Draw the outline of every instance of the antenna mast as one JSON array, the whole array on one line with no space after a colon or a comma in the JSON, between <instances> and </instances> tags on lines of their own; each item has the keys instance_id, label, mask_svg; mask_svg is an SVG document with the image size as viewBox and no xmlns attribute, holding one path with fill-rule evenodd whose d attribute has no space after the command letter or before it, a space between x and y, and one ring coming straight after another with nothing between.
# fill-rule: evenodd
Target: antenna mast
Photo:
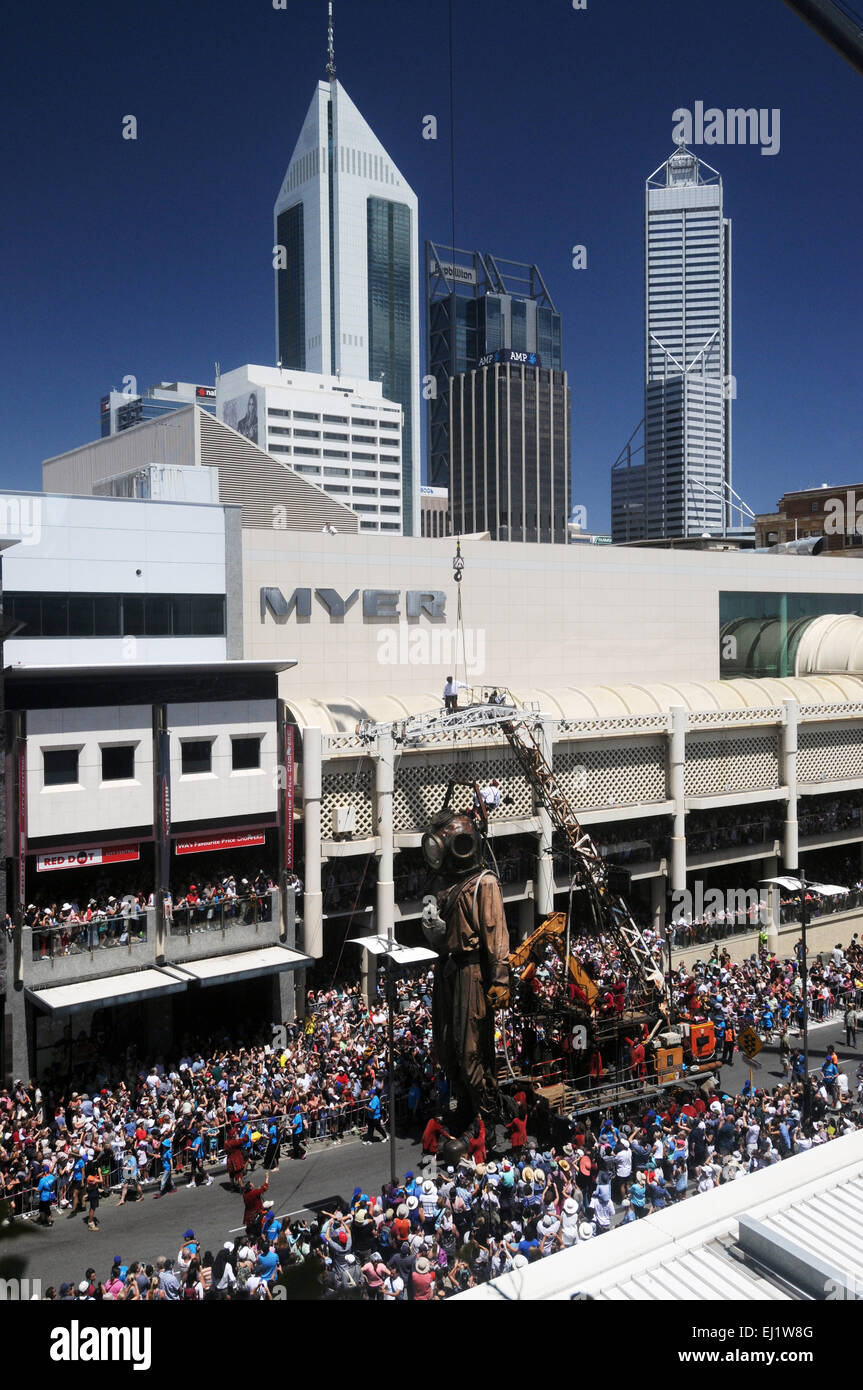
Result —
<instances>
[{"instance_id":1,"label":"antenna mast","mask_svg":"<svg viewBox=\"0 0 863 1390\"><path fill-rule=\"evenodd\" d=\"M332 0L329 3L328 42L328 59L327 72L330 83L334 83L336 72L334 53L334 31L333 8Z\"/></svg>"}]
</instances>

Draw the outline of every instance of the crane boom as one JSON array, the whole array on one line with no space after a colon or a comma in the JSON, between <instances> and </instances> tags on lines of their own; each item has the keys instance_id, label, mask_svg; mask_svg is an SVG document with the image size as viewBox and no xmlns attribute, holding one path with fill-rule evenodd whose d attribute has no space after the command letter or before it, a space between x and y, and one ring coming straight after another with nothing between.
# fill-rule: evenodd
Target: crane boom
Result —
<instances>
[{"instance_id":1,"label":"crane boom","mask_svg":"<svg viewBox=\"0 0 863 1390\"><path fill-rule=\"evenodd\" d=\"M366 740L385 730L400 742L417 745L433 734L479 730L498 730L505 736L523 774L554 825L565 837L576 867L576 872L591 895L597 929L607 933L614 941L647 999L657 1005L664 1000L664 978L624 899L610 888L608 868L590 834L582 827L546 759L534 731L542 717L538 711L517 706L508 692L497 688L490 701L485 690L479 700L453 712L438 711L386 725L363 723L356 730Z\"/></svg>"}]
</instances>

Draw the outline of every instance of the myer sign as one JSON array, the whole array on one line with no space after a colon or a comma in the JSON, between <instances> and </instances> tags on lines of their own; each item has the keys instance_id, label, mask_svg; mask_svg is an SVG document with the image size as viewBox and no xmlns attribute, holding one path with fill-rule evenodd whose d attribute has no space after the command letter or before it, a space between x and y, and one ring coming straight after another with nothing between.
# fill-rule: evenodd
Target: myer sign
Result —
<instances>
[{"instance_id":1,"label":"myer sign","mask_svg":"<svg viewBox=\"0 0 863 1390\"><path fill-rule=\"evenodd\" d=\"M261 587L260 592L261 621L265 620L268 612L279 622L283 622L294 612L299 621L310 621L312 614L312 602L313 596L333 622L340 622L361 601L362 619L393 621L402 617L402 592L398 590L355 589L348 597L342 597L336 590L329 588L296 588L288 599L279 588ZM440 591L407 590L404 596L404 616L408 619L418 619L424 616L434 622L443 622L446 618L446 595Z\"/></svg>"}]
</instances>

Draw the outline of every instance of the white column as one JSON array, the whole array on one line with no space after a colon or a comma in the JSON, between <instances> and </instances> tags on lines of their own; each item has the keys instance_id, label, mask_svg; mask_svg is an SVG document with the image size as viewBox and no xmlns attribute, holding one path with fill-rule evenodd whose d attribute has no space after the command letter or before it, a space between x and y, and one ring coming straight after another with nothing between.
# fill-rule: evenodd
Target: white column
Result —
<instances>
[{"instance_id":1,"label":"white column","mask_svg":"<svg viewBox=\"0 0 863 1390\"><path fill-rule=\"evenodd\" d=\"M305 871L303 929L303 949L306 954L319 960L323 954L323 924L321 878L322 859L321 844L322 748L322 733L320 728L308 727L303 734L303 780Z\"/></svg>"},{"instance_id":2,"label":"white column","mask_svg":"<svg viewBox=\"0 0 863 1390\"><path fill-rule=\"evenodd\" d=\"M540 827L538 850L538 867L536 891L537 895L537 910L541 920L554 912L554 868L552 850L553 822L550 814L543 805L539 804L537 808ZM549 768L553 768L553 746L551 722L543 719L539 733L539 745Z\"/></svg>"},{"instance_id":3,"label":"white column","mask_svg":"<svg viewBox=\"0 0 863 1390\"><path fill-rule=\"evenodd\" d=\"M671 708L671 727L669 741L669 798L674 804L671 846L672 853L671 874L671 885L673 893L686 890L685 788L685 768L687 715L684 707L676 706Z\"/></svg>"},{"instance_id":4,"label":"white column","mask_svg":"<svg viewBox=\"0 0 863 1390\"><path fill-rule=\"evenodd\" d=\"M382 732L378 735L375 768L376 810L377 818L376 833L380 841L376 895L376 934L394 941L394 833L393 824L394 764L394 747L391 732Z\"/></svg>"},{"instance_id":5,"label":"white column","mask_svg":"<svg viewBox=\"0 0 863 1390\"><path fill-rule=\"evenodd\" d=\"M665 874L659 874L650 880L651 910L651 924L652 930L658 933L661 940L664 939L666 899L667 891Z\"/></svg>"},{"instance_id":6,"label":"white column","mask_svg":"<svg viewBox=\"0 0 863 1390\"><path fill-rule=\"evenodd\" d=\"M781 776L788 793L784 831L783 857L785 871L796 874L799 868L798 824L797 813L797 771L799 704L795 699L784 700L785 722L782 728L781 751Z\"/></svg>"},{"instance_id":7,"label":"white column","mask_svg":"<svg viewBox=\"0 0 863 1390\"><path fill-rule=\"evenodd\" d=\"M779 905L780 889L775 885L764 884L763 891L767 905L766 926L768 948L772 951L779 951ZM778 873L778 859L776 855L765 857L761 862L761 877L765 879L775 877Z\"/></svg>"},{"instance_id":8,"label":"white column","mask_svg":"<svg viewBox=\"0 0 863 1390\"><path fill-rule=\"evenodd\" d=\"M535 917L534 901L532 896L519 901L518 914L518 943L524 942L534 929Z\"/></svg>"}]
</instances>

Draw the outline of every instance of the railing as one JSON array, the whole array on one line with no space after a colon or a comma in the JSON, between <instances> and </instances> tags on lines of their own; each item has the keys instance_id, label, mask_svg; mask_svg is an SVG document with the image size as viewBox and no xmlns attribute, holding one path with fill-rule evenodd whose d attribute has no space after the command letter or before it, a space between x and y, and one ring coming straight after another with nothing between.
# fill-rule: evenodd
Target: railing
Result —
<instances>
[{"instance_id":1,"label":"railing","mask_svg":"<svg viewBox=\"0 0 863 1390\"><path fill-rule=\"evenodd\" d=\"M259 896L254 894L229 898L218 901L200 901L192 905L174 906L168 924L170 935L183 935L187 936L206 931L223 931L233 926L249 925L272 921L272 900L269 892Z\"/></svg>"},{"instance_id":2,"label":"railing","mask_svg":"<svg viewBox=\"0 0 863 1390\"><path fill-rule=\"evenodd\" d=\"M32 937L32 958L36 960L92 953L96 950L125 946L147 940L147 914L143 909L136 917L108 917L102 913L93 917L90 922L72 922L44 925L36 925L29 929Z\"/></svg>"},{"instance_id":3,"label":"railing","mask_svg":"<svg viewBox=\"0 0 863 1390\"><path fill-rule=\"evenodd\" d=\"M733 848L766 844L782 837L783 831L783 821L765 818L758 820L732 824L726 827L708 828L701 830L687 831L686 840L687 854L701 854Z\"/></svg>"}]
</instances>

